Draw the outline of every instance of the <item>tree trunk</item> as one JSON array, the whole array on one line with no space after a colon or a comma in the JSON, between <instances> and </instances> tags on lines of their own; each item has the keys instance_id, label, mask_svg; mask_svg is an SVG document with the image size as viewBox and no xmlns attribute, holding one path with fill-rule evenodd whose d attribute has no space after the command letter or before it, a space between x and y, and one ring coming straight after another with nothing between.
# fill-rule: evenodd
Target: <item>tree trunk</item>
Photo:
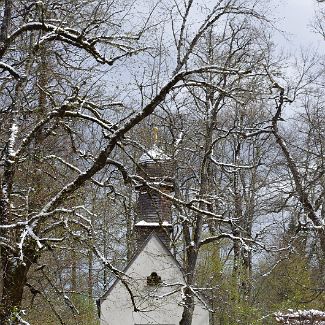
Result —
<instances>
[{"instance_id":1,"label":"tree trunk","mask_svg":"<svg viewBox=\"0 0 325 325\"><path fill-rule=\"evenodd\" d=\"M93 296L93 282L94 284L93 277L93 253L90 249L88 252L88 291L89 301Z\"/></svg>"},{"instance_id":2,"label":"tree trunk","mask_svg":"<svg viewBox=\"0 0 325 325\"><path fill-rule=\"evenodd\" d=\"M12 0L5 0L3 11L3 17L2 22L0 28L0 58L4 55L7 44L7 39L10 27L11 22L12 10Z\"/></svg>"},{"instance_id":3,"label":"tree trunk","mask_svg":"<svg viewBox=\"0 0 325 325\"><path fill-rule=\"evenodd\" d=\"M30 262L22 262L16 257L3 250L2 249L1 262L5 269L5 271L3 274L3 287L1 299L0 304L0 324L6 325L9 324L15 324L15 322L12 318L14 313L18 313L20 311L23 295L24 287L27 281L27 274L31 264Z\"/></svg>"},{"instance_id":4,"label":"tree trunk","mask_svg":"<svg viewBox=\"0 0 325 325\"><path fill-rule=\"evenodd\" d=\"M125 209L126 207L126 236L127 256L127 261L129 261L132 259L134 252L133 230L133 201L132 199L133 191L131 190L130 189L126 204Z\"/></svg>"},{"instance_id":5,"label":"tree trunk","mask_svg":"<svg viewBox=\"0 0 325 325\"><path fill-rule=\"evenodd\" d=\"M186 252L187 262L185 267L186 277L186 282L187 286L184 290L184 307L181 319L179 325L192 325L192 319L195 305L194 296L193 291L192 293L191 287L194 283L194 274L196 267L197 258L198 252L196 248L188 242L189 240L189 233L187 225L184 225L185 231L184 235L188 238L186 241L188 244L186 248Z\"/></svg>"},{"instance_id":6,"label":"tree trunk","mask_svg":"<svg viewBox=\"0 0 325 325\"><path fill-rule=\"evenodd\" d=\"M190 288L188 287L186 287L184 291L185 297L185 304L184 309L182 315L181 321L180 321L179 325L190 325L192 324L192 320L194 309L194 298Z\"/></svg>"},{"instance_id":7,"label":"tree trunk","mask_svg":"<svg viewBox=\"0 0 325 325\"><path fill-rule=\"evenodd\" d=\"M75 293L77 290L77 258L75 248L73 248L71 256L71 291L73 291Z\"/></svg>"}]
</instances>

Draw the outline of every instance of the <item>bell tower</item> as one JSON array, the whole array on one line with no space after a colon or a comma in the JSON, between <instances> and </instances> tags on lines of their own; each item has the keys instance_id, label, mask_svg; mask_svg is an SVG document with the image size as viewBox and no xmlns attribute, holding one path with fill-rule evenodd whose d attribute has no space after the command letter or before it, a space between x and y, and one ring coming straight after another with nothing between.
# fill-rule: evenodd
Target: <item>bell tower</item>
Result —
<instances>
[{"instance_id":1,"label":"bell tower","mask_svg":"<svg viewBox=\"0 0 325 325\"><path fill-rule=\"evenodd\" d=\"M175 165L174 161L159 148L157 141L157 129L154 129L154 142L151 148L140 157L137 166L137 171L140 181L137 189L138 193L137 202L136 222L134 226L134 233L136 241L136 251L133 257L126 266L120 276L116 277L100 300L100 325L162 324L180 324L184 310L184 289L186 282L182 269L179 263L171 252L172 218L172 201L170 196L174 189L175 179L174 181ZM208 325L210 311L202 298L195 295L193 302L194 306L192 325ZM175 284L171 288L167 284Z\"/></svg>"},{"instance_id":2,"label":"bell tower","mask_svg":"<svg viewBox=\"0 0 325 325\"><path fill-rule=\"evenodd\" d=\"M162 195L163 193L170 194L174 191L174 174L175 166L174 161L163 152L157 145L157 135L158 129L154 127L154 144L151 149L142 155L138 163L137 171L138 175L145 179L151 185L157 189L157 191L145 185L140 185L137 189L139 193L137 204L137 208L138 212L136 218L135 231L137 248L141 247L152 232L154 231L159 238L164 242L167 247L170 247L170 237L172 233L172 202Z\"/></svg>"}]
</instances>

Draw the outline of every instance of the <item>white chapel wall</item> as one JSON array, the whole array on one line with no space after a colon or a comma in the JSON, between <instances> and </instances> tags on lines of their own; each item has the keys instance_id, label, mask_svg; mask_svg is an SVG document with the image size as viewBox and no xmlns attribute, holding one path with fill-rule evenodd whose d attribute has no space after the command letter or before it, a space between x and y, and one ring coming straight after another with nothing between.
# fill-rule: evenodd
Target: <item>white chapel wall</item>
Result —
<instances>
[{"instance_id":1,"label":"white chapel wall","mask_svg":"<svg viewBox=\"0 0 325 325\"><path fill-rule=\"evenodd\" d=\"M181 272L175 261L162 246L157 238L153 235L144 249L135 259L126 272L129 277L128 282L135 298L136 305L142 312L135 312L131 300L129 293L121 281L117 282L101 305L101 325L119 325L152 324L159 324L178 325L183 311L183 306L179 305L182 300L180 290L184 282ZM209 312L198 302L194 312L193 321L193 325L209 325ZM155 286L147 286L146 278L154 271L162 278L163 285ZM174 290L175 293L171 294Z\"/></svg>"}]
</instances>

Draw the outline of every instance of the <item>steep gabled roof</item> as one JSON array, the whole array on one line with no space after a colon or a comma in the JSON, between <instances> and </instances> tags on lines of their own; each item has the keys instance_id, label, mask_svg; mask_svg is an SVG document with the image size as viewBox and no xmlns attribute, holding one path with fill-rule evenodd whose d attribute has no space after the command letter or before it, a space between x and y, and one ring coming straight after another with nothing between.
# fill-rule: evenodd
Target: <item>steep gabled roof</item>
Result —
<instances>
[{"instance_id":1,"label":"steep gabled roof","mask_svg":"<svg viewBox=\"0 0 325 325\"><path fill-rule=\"evenodd\" d=\"M173 256L168 248L163 242L157 235L154 230L153 230L143 244L142 247L139 248L131 259L123 270L124 271L121 272L126 273L127 271L137 258L140 254L140 253L144 251L145 248L148 244L151 239L154 238L157 240L166 254L166 255L170 257L178 268L182 271L182 267L181 266L174 256ZM107 291L98 299L100 303L107 298L113 289L120 280L119 278L116 278L111 285Z\"/></svg>"}]
</instances>

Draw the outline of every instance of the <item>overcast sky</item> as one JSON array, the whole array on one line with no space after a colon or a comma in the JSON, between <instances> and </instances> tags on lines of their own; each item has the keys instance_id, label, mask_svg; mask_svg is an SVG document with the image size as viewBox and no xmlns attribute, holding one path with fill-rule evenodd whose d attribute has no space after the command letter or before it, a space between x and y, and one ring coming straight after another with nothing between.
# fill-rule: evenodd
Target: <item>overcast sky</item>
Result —
<instances>
[{"instance_id":1,"label":"overcast sky","mask_svg":"<svg viewBox=\"0 0 325 325\"><path fill-rule=\"evenodd\" d=\"M320 51L324 53L325 47L325 43L320 36L312 32L312 28L311 25L315 16L315 11L319 10L315 0L280 0L276 9L276 15L279 19L277 27L282 30L288 32L288 37L290 42L286 42L283 36L277 35L277 39L282 41L284 50L293 52L302 46L319 48Z\"/></svg>"}]
</instances>

